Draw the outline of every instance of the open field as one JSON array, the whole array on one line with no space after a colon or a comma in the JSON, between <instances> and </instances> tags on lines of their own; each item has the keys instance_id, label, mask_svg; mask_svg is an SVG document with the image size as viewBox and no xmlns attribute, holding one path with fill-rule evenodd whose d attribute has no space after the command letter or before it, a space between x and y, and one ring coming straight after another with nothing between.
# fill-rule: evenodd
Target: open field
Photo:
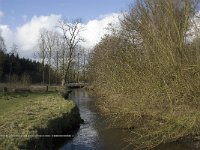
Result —
<instances>
[{"instance_id":1,"label":"open field","mask_svg":"<svg viewBox=\"0 0 200 150\"><path fill-rule=\"evenodd\" d=\"M11 93L6 94L8 95L0 94L0 149L16 149L27 148L27 146L35 145L41 148L42 146L36 143L40 143L38 137L33 137L36 135L51 134L62 134L64 129L66 131L78 126L79 126L81 120L79 114L78 110L73 101L65 101L59 94L55 93L27 93L23 94ZM52 140L47 140L50 142Z\"/></svg>"},{"instance_id":2,"label":"open field","mask_svg":"<svg viewBox=\"0 0 200 150\"><path fill-rule=\"evenodd\" d=\"M2 92L4 87L6 87L7 88L9 92L13 92L16 89L26 89L31 91L32 92L45 92L47 87L47 85L25 85L18 83L14 84L6 83L0 83L0 92ZM58 91L62 91L64 90L64 86L48 86L48 91L53 92Z\"/></svg>"}]
</instances>

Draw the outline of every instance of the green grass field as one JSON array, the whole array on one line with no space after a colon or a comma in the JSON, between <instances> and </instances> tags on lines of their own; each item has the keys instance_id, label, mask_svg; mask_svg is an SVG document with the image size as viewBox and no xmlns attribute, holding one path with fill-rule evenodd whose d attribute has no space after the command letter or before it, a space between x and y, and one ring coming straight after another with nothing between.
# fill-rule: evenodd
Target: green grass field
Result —
<instances>
[{"instance_id":1,"label":"green grass field","mask_svg":"<svg viewBox=\"0 0 200 150\"><path fill-rule=\"evenodd\" d=\"M0 93L0 149L19 149L19 146L23 145L24 142L28 141L32 137L21 137L19 136L34 135L38 135L37 130L38 128L42 129L46 129L49 124L48 122L58 118L62 118L70 114L71 110L75 108L75 104L71 101L67 101L58 94L56 93L27 93L22 94L10 93L6 95ZM17 137L11 137L15 135Z\"/></svg>"}]
</instances>

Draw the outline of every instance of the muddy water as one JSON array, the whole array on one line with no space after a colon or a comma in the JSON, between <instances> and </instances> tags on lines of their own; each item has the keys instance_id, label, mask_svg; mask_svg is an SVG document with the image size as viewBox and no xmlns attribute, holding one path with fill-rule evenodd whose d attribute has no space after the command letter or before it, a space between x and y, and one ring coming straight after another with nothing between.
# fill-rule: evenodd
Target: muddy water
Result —
<instances>
[{"instance_id":1,"label":"muddy water","mask_svg":"<svg viewBox=\"0 0 200 150\"><path fill-rule=\"evenodd\" d=\"M82 89L74 89L70 95L69 98L75 101L79 108L81 117L85 122L85 123L80 126L80 128L73 139L65 144L59 149L62 150L120 150L125 148L126 150L133 149L133 147L127 147L127 143L123 142L127 134L126 131L125 131L118 129L108 129L106 123L103 118L99 115L97 110L95 109L94 104L95 98L90 98L86 90ZM189 143L182 143L180 144L176 143L173 143L169 144L165 144L158 147L153 150L195 150L195 146L193 146Z\"/></svg>"}]
</instances>

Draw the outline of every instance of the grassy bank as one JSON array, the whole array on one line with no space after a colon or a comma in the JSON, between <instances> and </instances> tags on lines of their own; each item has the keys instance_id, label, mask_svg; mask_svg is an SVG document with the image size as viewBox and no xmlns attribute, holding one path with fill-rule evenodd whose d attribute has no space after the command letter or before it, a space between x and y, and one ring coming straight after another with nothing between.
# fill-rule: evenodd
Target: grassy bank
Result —
<instances>
[{"instance_id":1,"label":"grassy bank","mask_svg":"<svg viewBox=\"0 0 200 150\"><path fill-rule=\"evenodd\" d=\"M45 144L48 145L48 149L53 149L53 137L45 138L34 137L34 135L41 135L70 134L71 129L75 128L79 126L81 120L80 118L78 109L72 101L67 101L63 99L60 95L54 93L46 94L38 93L22 94L18 94L13 93L5 95L1 94L0 97L0 149L28 149L33 148L40 149L44 149Z\"/></svg>"},{"instance_id":2,"label":"grassy bank","mask_svg":"<svg viewBox=\"0 0 200 150\"><path fill-rule=\"evenodd\" d=\"M14 89L22 89L29 90L33 92L46 92L47 88L47 86L48 86L48 91L51 92L59 91L63 91L65 87L63 86L55 86L57 85L53 86L43 85L36 84L34 85L24 84L26 85L19 83L0 83L0 92L3 92L3 90L6 86L7 90L7 91L12 92L16 90Z\"/></svg>"}]
</instances>

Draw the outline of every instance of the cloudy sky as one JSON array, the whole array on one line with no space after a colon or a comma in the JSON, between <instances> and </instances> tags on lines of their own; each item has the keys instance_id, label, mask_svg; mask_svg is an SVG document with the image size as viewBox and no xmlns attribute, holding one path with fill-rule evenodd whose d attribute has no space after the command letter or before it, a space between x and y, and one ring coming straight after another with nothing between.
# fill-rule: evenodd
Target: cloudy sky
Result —
<instances>
[{"instance_id":1,"label":"cloudy sky","mask_svg":"<svg viewBox=\"0 0 200 150\"><path fill-rule=\"evenodd\" d=\"M19 53L21 57L32 58L33 56L33 52L36 48L36 42L41 28L53 29L56 25L59 20L62 19L73 20L71 19L81 18L83 26L86 28L81 34L85 39L85 43L82 45L87 48L92 48L96 43L100 41L101 37L107 32L106 28L109 23L117 24L119 22L120 12L127 10L129 5L135 1L133 0L0 0L0 27L2 35L5 40L8 50L12 47L13 43L17 44Z\"/></svg>"}]
</instances>

